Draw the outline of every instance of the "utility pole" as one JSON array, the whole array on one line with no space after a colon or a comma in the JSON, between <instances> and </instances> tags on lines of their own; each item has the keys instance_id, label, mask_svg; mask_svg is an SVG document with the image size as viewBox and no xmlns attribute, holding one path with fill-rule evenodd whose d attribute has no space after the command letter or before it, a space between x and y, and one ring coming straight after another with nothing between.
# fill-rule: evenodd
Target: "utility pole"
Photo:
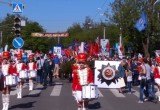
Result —
<instances>
[{"instance_id":1,"label":"utility pole","mask_svg":"<svg viewBox=\"0 0 160 110\"><path fill-rule=\"evenodd\" d=\"M104 40L105 38L105 26L104 28Z\"/></svg>"},{"instance_id":2,"label":"utility pole","mask_svg":"<svg viewBox=\"0 0 160 110\"><path fill-rule=\"evenodd\" d=\"M3 32L1 30L0 35L0 39L1 37L0 43L2 47L3 36L2 35Z\"/></svg>"}]
</instances>

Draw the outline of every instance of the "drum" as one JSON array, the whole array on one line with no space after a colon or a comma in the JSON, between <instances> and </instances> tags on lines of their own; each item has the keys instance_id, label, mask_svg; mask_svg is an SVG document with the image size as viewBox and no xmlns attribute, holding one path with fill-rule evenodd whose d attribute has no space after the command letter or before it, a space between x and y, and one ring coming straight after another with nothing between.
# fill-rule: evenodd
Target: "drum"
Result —
<instances>
[{"instance_id":1,"label":"drum","mask_svg":"<svg viewBox=\"0 0 160 110\"><path fill-rule=\"evenodd\" d=\"M5 78L5 84L8 86L13 86L17 85L17 76L11 75L7 75Z\"/></svg>"},{"instance_id":2,"label":"drum","mask_svg":"<svg viewBox=\"0 0 160 110\"><path fill-rule=\"evenodd\" d=\"M28 74L27 71L21 70L19 73L19 78L22 79L27 79L28 78Z\"/></svg>"},{"instance_id":3,"label":"drum","mask_svg":"<svg viewBox=\"0 0 160 110\"><path fill-rule=\"evenodd\" d=\"M98 89L97 85L83 85L82 88L82 99L95 99L99 97L98 90Z\"/></svg>"},{"instance_id":4,"label":"drum","mask_svg":"<svg viewBox=\"0 0 160 110\"><path fill-rule=\"evenodd\" d=\"M35 78L37 75L37 71L33 70L31 70L30 73L29 73L31 78Z\"/></svg>"}]
</instances>

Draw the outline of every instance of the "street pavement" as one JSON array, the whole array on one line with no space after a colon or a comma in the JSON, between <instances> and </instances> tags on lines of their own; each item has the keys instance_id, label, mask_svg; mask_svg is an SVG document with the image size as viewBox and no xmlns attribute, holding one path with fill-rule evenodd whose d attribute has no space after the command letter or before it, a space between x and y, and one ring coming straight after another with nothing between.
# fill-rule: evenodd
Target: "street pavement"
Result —
<instances>
[{"instance_id":1,"label":"street pavement","mask_svg":"<svg viewBox=\"0 0 160 110\"><path fill-rule=\"evenodd\" d=\"M16 91L14 87L12 88L11 95L10 105L9 110L57 110L77 110L77 107L76 102L73 96L72 97L71 86L71 82L70 84L68 80L55 80L52 86L43 87L42 85L35 83L33 91L29 91L28 88L28 84L23 85L23 98L21 99L17 99L16 96ZM87 110L159 110L160 106L160 102L156 103L149 101L142 104L138 104L139 91L139 87L135 86L132 89L132 94L128 94L126 93L122 94L118 92L118 89L99 89L99 98L90 102ZM0 100L0 109L2 109L2 100ZM0 97L1 99L1 94Z\"/></svg>"}]
</instances>

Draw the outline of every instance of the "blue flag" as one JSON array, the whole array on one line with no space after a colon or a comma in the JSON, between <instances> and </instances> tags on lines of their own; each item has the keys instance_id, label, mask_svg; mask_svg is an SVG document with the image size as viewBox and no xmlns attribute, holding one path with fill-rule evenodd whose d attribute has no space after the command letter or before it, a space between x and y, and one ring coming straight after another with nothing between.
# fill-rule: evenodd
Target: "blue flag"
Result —
<instances>
[{"instance_id":1,"label":"blue flag","mask_svg":"<svg viewBox=\"0 0 160 110\"><path fill-rule=\"evenodd\" d=\"M140 32L146 29L146 28L148 24L148 19L146 13L143 12L140 17L137 21L134 27Z\"/></svg>"}]
</instances>

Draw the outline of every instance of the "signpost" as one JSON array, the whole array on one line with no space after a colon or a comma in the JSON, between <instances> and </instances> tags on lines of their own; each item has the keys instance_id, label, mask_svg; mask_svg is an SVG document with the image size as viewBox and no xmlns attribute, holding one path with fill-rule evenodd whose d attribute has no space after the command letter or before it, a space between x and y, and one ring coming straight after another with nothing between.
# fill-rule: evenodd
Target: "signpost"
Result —
<instances>
[{"instance_id":1,"label":"signpost","mask_svg":"<svg viewBox=\"0 0 160 110\"><path fill-rule=\"evenodd\" d=\"M12 6L12 13L15 14L21 14L23 11L23 4L19 4L13 3Z\"/></svg>"},{"instance_id":2,"label":"signpost","mask_svg":"<svg viewBox=\"0 0 160 110\"><path fill-rule=\"evenodd\" d=\"M24 43L23 39L19 37L17 37L13 39L12 43L15 48L19 49L23 47Z\"/></svg>"}]
</instances>

